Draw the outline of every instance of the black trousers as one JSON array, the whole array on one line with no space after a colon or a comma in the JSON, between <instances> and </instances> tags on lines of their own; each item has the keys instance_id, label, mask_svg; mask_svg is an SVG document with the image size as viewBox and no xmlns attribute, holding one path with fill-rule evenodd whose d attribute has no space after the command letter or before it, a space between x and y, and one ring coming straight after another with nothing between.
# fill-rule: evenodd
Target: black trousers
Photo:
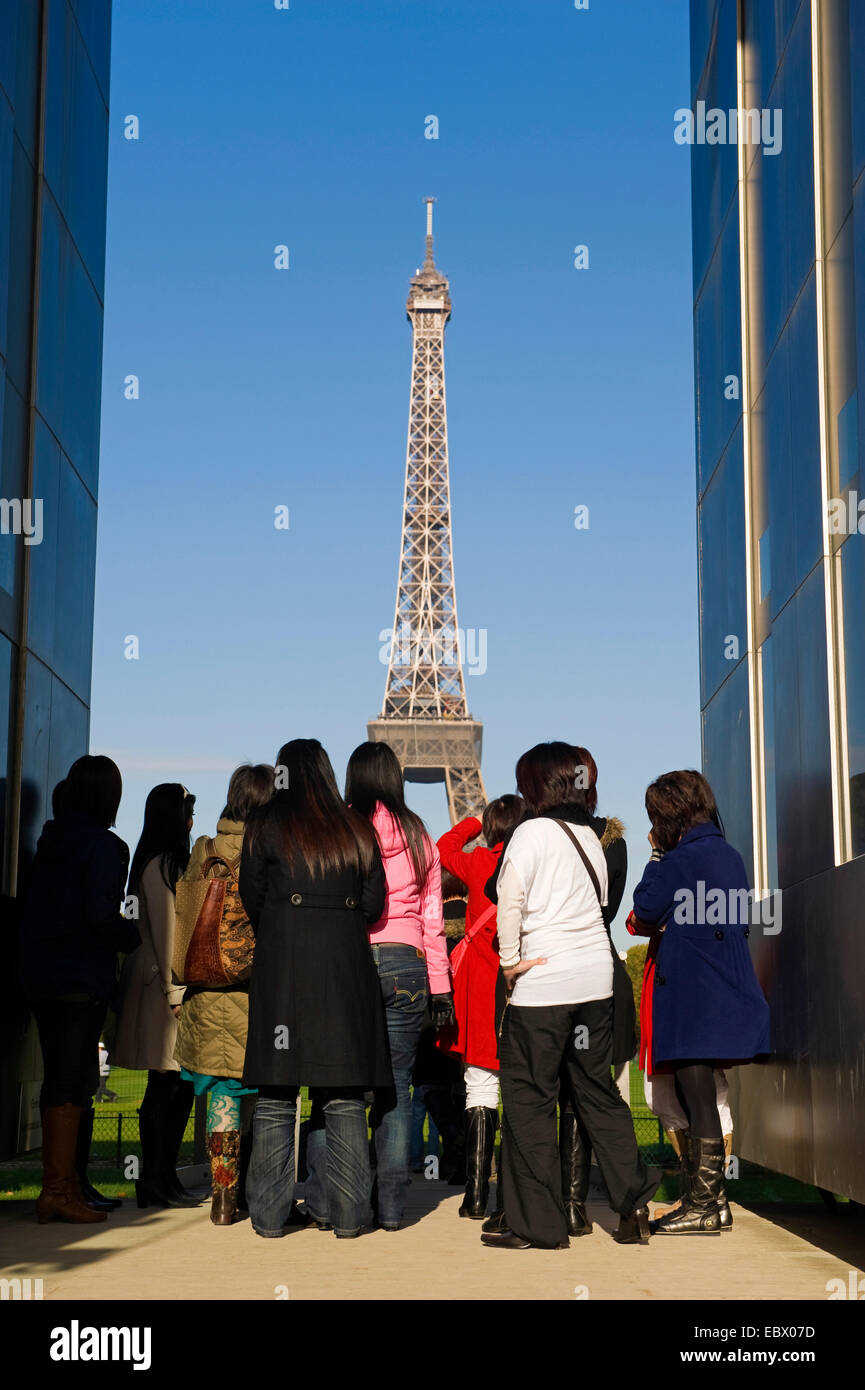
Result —
<instances>
[{"instance_id":1,"label":"black trousers","mask_svg":"<svg viewBox=\"0 0 865 1390\"><path fill-rule=\"evenodd\" d=\"M142 1173L147 1179L172 1177L175 1172L182 1141L194 1101L193 1083L182 1078L179 1071L162 1071L149 1070L146 1090L139 1109L139 1130L142 1154Z\"/></svg>"},{"instance_id":2,"label":"black trousers","mask_svg":"<svg viewBox=\"0 0 865 1390\"><path fill-rule=\"evenodd\" d=\"M611 1075L612 1043L612 999L579 1004L535 1007L508 1006L505 1014L500 1043L500 1078L503 1101L503 1192L506 1224L517 1235L539 1246L553 1248L568 1237L562 1198L556 1116L561 1072L569 1082L574 1107L587 1132L614 1210L626 1216L648 1199L657 1184L639 1156L630 1110L620 1095ZM582 1029L575 1047L576 1028Z\"/></svg>"},{"instance_id":3,"label":"black trousers","mask_svg":"<svg viewBox=\"0 0 865 1390\"><path fill-rule=\"evenodd\" d=\"M57 999L46 999L33 1002L31 1008L36 1021L42 1054L44 1075L40 1097L41 1109L69 1104L88 1109L99 1080L98 1043L107 1012L107 1003L100 1001L69 1001Z\"/></svg>"}]
</instances>

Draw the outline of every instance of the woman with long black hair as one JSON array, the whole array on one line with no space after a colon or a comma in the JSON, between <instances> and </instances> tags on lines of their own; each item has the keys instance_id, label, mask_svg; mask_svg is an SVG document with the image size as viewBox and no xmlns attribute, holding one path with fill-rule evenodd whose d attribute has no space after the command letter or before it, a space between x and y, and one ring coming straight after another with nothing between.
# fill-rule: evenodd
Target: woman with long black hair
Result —
<instances>
[{"instance_id":1,"label":"woman with long black hair","mask_svg":"<svg viewBox=\"0 0 865 1390\"><path fill-rule=\"evenodd\" d=\"M327 1198L329 1221L338 1237L359 1236L367 1214L371 1183L364 1092L392 1082L376 971L366 930L381 914L385 900L385 877L375 835L366 818L349 808L340 797L329 758L317 739L294 739L282 747L277 758L275 797L265 806L251 811L246 823L239 878L240 895L255 933L243 1085L258 1089L247 1190L251 1224L258 1235L274 1239L285 1234L294 1195L294 1130L299 1087L306 1084L323 1111L327 1143Z\"/></svg>"},{"instance_id":2,"label":"woman with long black hair","mask_svg":"<svg viewBox=\"0 0 865 1390\"><path fill-rule=\"evenodd\" d=\"M373 1206L379 1225L386 1230L398 1230L403 1217L409 1174L411 1119L410 1080L429 996L432 1025L438 1029L453 1019L451 981L443 920L439 853L419 817L405 804L402 769L392 748L385 741L358 745L348 761L345 800L372 825L380 846L387 882L387 898L382 915L370 925L369 938L380 981L394 1084L376 1095L373 1118L376 1164Z\"/></svg>"},{"instance_id":3,"label":"woman with long black hair","mask_svg":"<svg viewBox=\"0 0 865 1390\"><path fill-rule=\"evenodd\" d=\"M141 945L125 959L121 980L121 1005L112 1060L116 1066L148 1071L147 1088L138 1114L143 1166L135 1187L139 1206L172 1207L198 1205L197 1199L186 1193L176 1173L177 1158L194 1099L193 1083L180 1078L180 1067L174 1057L178 1017L185 989L173 982L172 967L174 940L176 883L188 864L195 797L179 783L161 784L152 789L145 802L144 824L131 864L127 894L137 912Z\"/></svg>"}]
</instances>

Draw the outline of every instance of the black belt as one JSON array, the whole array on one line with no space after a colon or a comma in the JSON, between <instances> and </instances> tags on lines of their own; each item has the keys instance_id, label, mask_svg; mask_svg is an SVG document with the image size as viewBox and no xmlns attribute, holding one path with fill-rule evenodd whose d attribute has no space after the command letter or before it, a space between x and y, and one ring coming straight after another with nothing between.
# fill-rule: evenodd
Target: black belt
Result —
<instances>
[{"instance_id":1,"label":"black belt","mask_svg":"<svg viewBox=\"0 0 865 1390\"><path fill-rule=\"evenodd\" d=\"M358 906L358 899L350 896L345 897L334 894L306 892L292 894L289 900L291 905L297 907L329 908L339 910L355 910Z\"/></svg>"}]
</instances>

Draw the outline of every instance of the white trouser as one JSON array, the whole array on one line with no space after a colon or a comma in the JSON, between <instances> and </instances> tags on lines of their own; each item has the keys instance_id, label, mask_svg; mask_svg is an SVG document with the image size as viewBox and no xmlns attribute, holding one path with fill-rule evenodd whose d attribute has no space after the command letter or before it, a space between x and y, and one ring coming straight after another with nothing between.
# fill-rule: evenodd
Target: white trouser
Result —
<instances>
[{"instance_id":1,"label":"white trouser","mask_svg":"<svg viewBox=\"0 0 865 1390\"><path fill-rule=\"evenodd\" d=\"M644 1073L644 1092L646 1101L650 1108L658 1117L666 1130L687 1130L688 1122L675 1091L675 1077L671 1074L658 1074L652 1077ZM723 1069L715 1069L714 1074L716 1089L716 1097L721 1123L722 1134L732 1134L733 1122L728 1100L728 1083Z\"/></svg>"},{"instance_id":2,"label":"white trouser","mask_svg":"<svg viewBox=\"0 0 865 1390\"><path fill-rule=\"evenodd\" d=\"M466 1110L476 1107L497 1109L499 1101L499 1072L480 1067L465 1065L464 1076L466 1095L465 1105Z\"/></svg>"}]
</instances>

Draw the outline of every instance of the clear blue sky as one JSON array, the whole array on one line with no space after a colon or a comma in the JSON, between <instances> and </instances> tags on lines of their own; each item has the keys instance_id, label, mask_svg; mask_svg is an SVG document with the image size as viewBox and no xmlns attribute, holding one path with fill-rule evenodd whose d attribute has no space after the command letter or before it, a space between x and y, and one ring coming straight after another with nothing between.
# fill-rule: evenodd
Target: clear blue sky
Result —
<instances>
[{"instance_id":1,"label":"clear blue sky","mask_svg":"<svg viewBox=\"0 0 865 1390\"><path fill-rule=\"evenodd\" d=\"M634 882L646 858L646 782L668 767L699 765L699 729L689 171L689 149L673 142L674 111L690 101L686 1L592 0L588 12L561 0L294 0L285 12L267 0L115 1L99 532L91 746L118 758L126 783L117 830L134 845L148 787L178 779L199 795L196 834L212 830L234 764L271 759L289 736L319 736L342 782L347 757L380 709L385 675L378 634L392 622L400 531L411 342L404 311L409 279L423 259L424 195L436 195L436 262L449 276L454 307L446 348L455 562L460 625L488 631L488 670L466 678L471 711L484 725L483 773L490 796L513 789L515 757L537 740L559 737L587 744L599 763L601 809L626 821ZM410 788L410 799L436 835L448 826L443 787ZM290 246L290 270L273 269L276 244ZM140 376L140 400L124 400L124 377ZM589 245L589 270L573 268L575 245ZM576 505L590 507L589 530L574 529ZM290 530L273 528L277 505L290 508ZM123 137L128 114L140 118L138 142ZM140 659L124 658L126 636L139 637ZM423 136L429 114L439 117L439 140Z\"/></svg>"}]
</instances>

